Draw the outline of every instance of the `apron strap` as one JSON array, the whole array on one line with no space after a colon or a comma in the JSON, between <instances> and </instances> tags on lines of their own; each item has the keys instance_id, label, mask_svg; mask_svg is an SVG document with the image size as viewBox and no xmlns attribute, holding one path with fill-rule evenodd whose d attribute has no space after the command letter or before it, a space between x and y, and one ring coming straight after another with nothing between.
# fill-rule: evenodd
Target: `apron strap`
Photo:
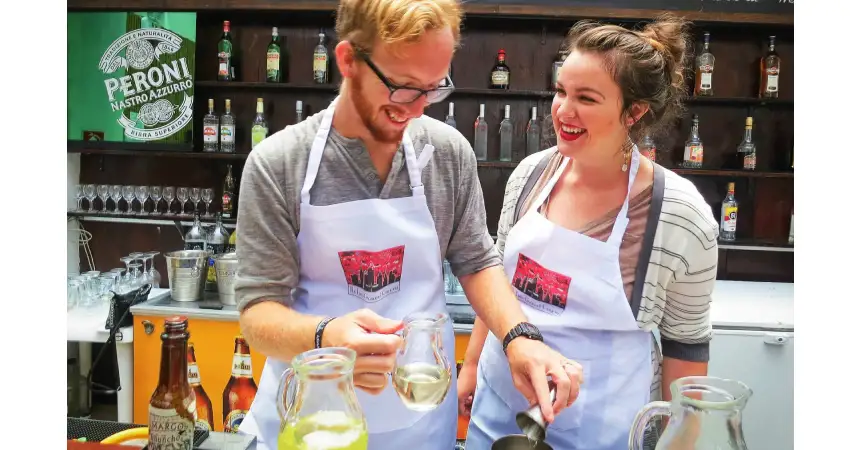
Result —
<instances>
[{"instance_id":1,"label":"apron strap","mask_svg":"<svg viewBox=\"0 0 850 450\"><path fill-rule=\"evenodd\" d=\"M630 305L635 319L637 319L643 295L646 276L655 236L660 218L664 195L665 185L665 173L661 166L653 161L654 173L654 177L650 207L647 223L637 265L635 271L635 276Z\"/></svg>"},{"instance_id":2,"label":"apron strap","mask_svg":"<svg viewBox=\"0 0 850 450\"><path fill-rule=\"evenodd\" d=\"M421 172L415 153L411 138L405 129L402 142L410 182L410 186L413 196L424 196L424 186L421 180ZM423 155L425 152L432 153L434 149L431 144L427 144L423 149Z\"/></svg>"},{"instance_id":3,"label":"apron strap","mask_svg":"<svg viewBox=\"0 0 850 450\"><path fill-rule=\"evenodd\" d=\"M306 170L305 180L301 190L301 203L310 204L310 191L313 186L317 176L319 166L331 128L336 104L339 99L338 95L325 111L315 138L313 140Z\"/></svg>"},{"instance_id":4,"label":"apron strap","mask_svg":"<svg viewBox=\"0 0 850 450\"><path fill-rule=\"evenodd\" d=\"M570 159L571 158L565 157L561 164L538 195L534 200L528 211L537 211L542 205L548 197L557 182L563 173Z\"/></svg>"},{"instance_id":5,"label":"apron strap","mask_svg":"<svg viewBox=\"0 0 850 450\"><path fill-rule=\"evenodd\" d=\"M618 249L621 245L629 220L627 216L630 194L639 166L640 154L636 146L633 145L631 153L630 170L629 175L628 186L625 200L618 214L611 234L607 242Z\"/></svg>"},{"instance_id":6,"label":"apron strap","mask_svg":"<svg viewBox=\"0 0 850 450\"><path fill-rule=\"evenodd\" d=\"M433 145L427 144L423 149L418 158L417 163L420 170L424 168L430 160L431 157L435 149Z\"/></svg>"}]
</instances>

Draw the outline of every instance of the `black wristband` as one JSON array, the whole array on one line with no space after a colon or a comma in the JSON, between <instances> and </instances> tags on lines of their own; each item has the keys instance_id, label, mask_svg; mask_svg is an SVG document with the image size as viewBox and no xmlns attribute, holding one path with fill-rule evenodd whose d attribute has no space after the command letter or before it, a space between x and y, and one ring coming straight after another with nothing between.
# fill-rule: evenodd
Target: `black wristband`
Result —
<instances>
[{"instance_id":1,"label":"black wristband","mask_svg":"<svg viewBox=\"0 0 850 450\"><path fill-rule=\"evenodd\" d=\"M326 317L320 321L320 322L317 326L315 334L315 348L318 349L322 347L322 341L323 333L328 323L336 317Z\"/></svg>"},{"instance_id":2,"label":"black wristband","mask_svg":"<svg viewBox=\"0 0 850 450\"><path fill-rule=\"evenodd\" d=\"M538 328L532 324L527 322L521 322L509 331L503 340L503 352L507 355L507 347L513 340L519 337L522 337L543 342L543 337Z\"/></svg>"}]
</instances>

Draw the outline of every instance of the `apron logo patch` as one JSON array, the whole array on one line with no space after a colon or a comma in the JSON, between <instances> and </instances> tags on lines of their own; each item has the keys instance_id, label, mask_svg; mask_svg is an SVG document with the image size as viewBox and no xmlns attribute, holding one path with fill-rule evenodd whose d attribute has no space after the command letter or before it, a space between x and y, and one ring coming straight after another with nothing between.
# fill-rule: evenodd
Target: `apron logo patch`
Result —
<instances>
[{"instance_id":1,"label":"apron logo patch","mask_svg":"<svg viewBox=\"0 0 850 450\"><path fill-rule=\"evenodd\" d=\"M404 245L374 252L361 250L339 252L340 261L348 286L348 293L370 303L379 301L389 295L400 291L404 251Z\"/></svg>"},{"instance_id":2,"label":"apron logo patch","mask_svg":"<svg viewBox=\"0 0 850 450\"><path fill-rule=\"evenodd\" d=\"M571 277L547 269L532 259L520 253L517 264L511 284L515 289L518 299L528 306L548 314L558 315L563 312L566 306L569 288L571 281Z\"/></svg>"}]
</instances>

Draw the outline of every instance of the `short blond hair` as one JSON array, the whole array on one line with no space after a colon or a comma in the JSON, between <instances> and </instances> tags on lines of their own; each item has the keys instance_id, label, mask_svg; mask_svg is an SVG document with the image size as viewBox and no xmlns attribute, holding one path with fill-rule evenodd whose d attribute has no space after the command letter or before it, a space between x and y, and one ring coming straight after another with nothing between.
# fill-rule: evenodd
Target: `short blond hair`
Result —
<instances>
[{"instance_id":1,"label":"short blond hair","mask_svg":"<svg viewBox=\"0 0 850 450\"><path fill-rule=\"evenodd\" d=\"M339 41L346 40L356 47L368 52L372 50L374 44L379 40L387 44L414 42L426 31L449 27L453 34L456 47L459 41L460 29L463 14L458 0L341 0L337 11L335 28Z\"/></svg>"}]
</instances>

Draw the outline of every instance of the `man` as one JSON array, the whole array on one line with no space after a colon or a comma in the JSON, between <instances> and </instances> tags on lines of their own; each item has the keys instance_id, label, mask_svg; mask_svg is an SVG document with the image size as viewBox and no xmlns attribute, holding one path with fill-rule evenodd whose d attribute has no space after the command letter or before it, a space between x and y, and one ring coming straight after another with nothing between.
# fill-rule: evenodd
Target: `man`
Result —
<instances>
[{"instance_id":1,"label":"man","mask_svg":"<svg viewBox=\"0 0 850 450\"><path fill-rule=\"evenodd\" d=\"M415 312L446 312L441 261L448 258L477 314L506 346L506 354L518 388L531 403L539 403L548 421L579 393L580 368L564 368L566 359L541 342L539 333L529 326L505 276L486 225L482 192L477 176L475 156L468 142L455 129L422 114L427 104L444 100L453 88L447 74L458 41L461 12L457 0L342 0L337 15L335 60L344 79L337 99L326 109L269 137L252 151L242 174L237 236L240 261L236 287L242 331L252 347L268 357L256 398L239 431L257 435L260 449L275 449L280 423L274 401L281 375L293 356L316 347L346 347L357 351L353 382L368 425L370 450L413 448L428 450L452 448L456 433L457 410L454 401L445 401L434 411L419 414L404 407L395 391L386 387L402 339L394 334L403 327L401 319ZM393 283L377 286L369 268L384 261L391 265ZM454 361L454 335L449 328L444 334L444 349L450 361ZM549 400L547 376L559 387L554 404ZM447 399L456 398L455 375Z\"/></svg>"}]
</instances>

